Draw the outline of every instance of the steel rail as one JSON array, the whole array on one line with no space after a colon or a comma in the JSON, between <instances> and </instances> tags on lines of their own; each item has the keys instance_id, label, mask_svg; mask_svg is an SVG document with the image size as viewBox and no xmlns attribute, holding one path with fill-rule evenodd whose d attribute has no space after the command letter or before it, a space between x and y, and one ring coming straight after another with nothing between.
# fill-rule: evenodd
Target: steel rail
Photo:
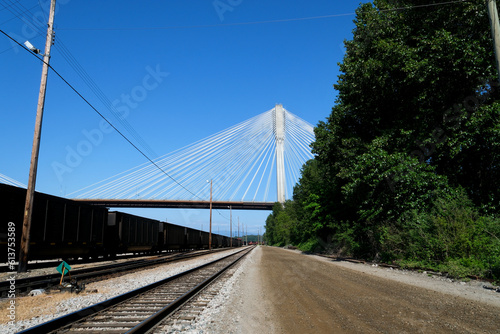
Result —
<instances>
[{"instance_id":1,"label":"steel rail","mask_svg":"<svg viewBox=\"0 0 500 334\"><path fill-rule=\"evenodd\" d=\"M180 296L157 312L145 319L145 324L138 324L130 329L135 331L129 333L144 333L151 328L167 315L175 310L204 287L206 287L210 282L221 274L254 248L255 247L247 248L197 267L159 281L112 298L88 307L25 330L19 333L29 334L42 333L55 333L61 330L67 330L70 326L107 310L114 306L127 302L133 298L166 284L188 276L200 270L218 263L243 252L245 253L218 272L209 278L204 280L201 284L197 284L193 291L189 291Z\"/></svg>"},{"instance_id":2,"label":"steel rail","mask_svg":"<svg viewBox=\"0 0 500 334\"><path fill-rule=\"evenodd\" d=\"M132 334L144 334L153 328L164 319L171 314L177 310L183 305L205 288L231 267L241 260L245 255L249 253L251 249L245 253L217 272L205 280L203 282L180 297L173 302L151 316L125 333Z\"/></svg>"},{"instance_id":3,"label":"steel rail","mask_svg":"<svg viewBox=\"0 0 500 334\"><path fill-rule=\"evenodd\" d=\"M209 250L193 254L189 253L174 254L173 256L165 257L166 256L156 259L142 259L116 264L112 264L77 270L71 272L71 277L76 279L79 282L122 272L135 270L161 264L185 260L208 254L210 254ZM16 291L27 291L31 289L44 288L59 285L61 276L62 275L57 273L17 279L16 280ZM9 281L0 281L0 296L4 295L9 291L10 287ZM222 248L215 251L220 251L227 250L227 248Z\"/></svg>"}]
</instances>

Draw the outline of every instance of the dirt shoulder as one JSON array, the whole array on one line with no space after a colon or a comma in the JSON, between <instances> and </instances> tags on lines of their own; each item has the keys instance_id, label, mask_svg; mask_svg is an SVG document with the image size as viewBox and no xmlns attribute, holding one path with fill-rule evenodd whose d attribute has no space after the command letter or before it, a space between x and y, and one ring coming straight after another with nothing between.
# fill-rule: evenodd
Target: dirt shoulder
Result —
<instances>
[{"instance_id":1,"label":"dirt shoulder","mask_svg":"<svg viewBox=\"0 0 500 334\"><path fill-rule=\"evenodd\" d=\"M235 284L234 289L241 292L232 298L215 322L226 326L226 332L237 333L259 332L268 333L411 333L417 332L428 333L497 333L500 326L500 303L496 303L497 294L491 299L476 298L474 290L463 292L452 292L455 290L468 287L458 283L447 290L443 288L447 282L438 282L432 286L417 281L433 280L431 278L406 275L402 273L388 273L383 269L362 265L339 263L326 259L272 247L260 247L255 250L251 262Z\"/></svg>"},{"instance_id":2,"label":"dirt shoulder","mask_svg":"<svg viewBox=\"0 0 500 334\"><path fill-rule=\"evenodd\" d=\"M476 280L471 280L467 282L459 280L455 280L423 271L420 272L416 271L385 268L372 264L361 264L344 261L337 261L314 255L306 255L313 257L318 260L327 262L342 267L361 272L368 275L375 276L435 291L491 305L492 306L500 307L500 293L493 291L493 287L490 283ZM485 286L491 288L486 290Z\"/></svg>"},{"instance_id":3,"label":"dirt shoulder","mask_svg":"<svg viewBox=\"0 0 500 334\"><path fill-rule=\"evenodd\" d=\"M211 333L238 334L255 333L268 334L281 332L274 327L277 325L275 320L278 316L273 305L266 295L267 290L262 288L264 284L262 273L263 272L262 263L263 247L257 247L249 254L242 264L230 290L231 293L227 300L214 316L210 324L204 328L200 328L200 333Z\"/></svg>"}]
</instances>

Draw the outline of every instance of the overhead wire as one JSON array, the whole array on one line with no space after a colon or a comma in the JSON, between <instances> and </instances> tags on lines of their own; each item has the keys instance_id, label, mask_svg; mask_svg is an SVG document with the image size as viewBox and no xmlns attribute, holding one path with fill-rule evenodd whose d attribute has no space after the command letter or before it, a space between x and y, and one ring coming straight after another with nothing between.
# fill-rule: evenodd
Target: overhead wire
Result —
<instances>
[{"instance_id":1,"label":"overhead wire","mask_svg":"<svg viewBox=\"0 0 500 334\"><path fill-rule=\"evenodd\" d=\"M187 29L200 28L210 28L217 27L236 26L253 25L275 23L279 23L299 21L303 21L323 19L356 15L354 11L349 13L333 14L295 18L291 18L267 20L243 22L225 23L216 24L198 25L174 26L140 27L120 27L98 28L59 28L58 30L89 31L128 31L151 30ZM405 10L447 5L466 2L470 2L470 0L455 0L453 1L448 1L439 3L416 5L392 8L378 9L379 12L385 12Z\"/></svg>"},{"instance_id":2,"label":"overhead wire","mask_svg":"<svg viewBox=\"0 0 500 334\"><path fill-rule=\"evenodd\" d=\"M12 4L8 6L2 3L3 9L0 9L0 11L7 9L8 10L14 15L13 17L7 20L0 23L0 25L4 25L4 24L9 22L15 19L20 19L28 25L30 25L30 23L29 21L27 22L22 19L24 19L23 14L24 16L24 12L20 13L14 13L8 8L12 6ZM0 51L0 54L2 54L11 50L16 47L15 46L15 45L2 51ZM34 37L38 37L44 34L39 33ZM31 8L30 9L30 10L36 7L38 5L36 5ZM19 2L20 0L16 1Z\"/></svg>"},{"instance_id":3,"label":"overhead wire","mask_svg":"<svg viewBox=\"0 0 500 334\"><path fill-rule=\"evenodd\" d=\"M207 170L203 170L204 165L211 166L208 172L215 175L224 167L229 177L221 178L220 174L215 190L224 189L219 192L225 196L230 190L231 186L237 185L230 198L234 198L245 181L250 178L242 197L242 201L254 185L254 180L258 179L252 199L254 201L258 193L271 159L272 164L268 174L266 186L264 192L264 200L267 200L270 184L270 180L273 173L276 153L271 141L273 132L270 111L254 117L231 128L220 132L207 139L196 142L199 147L191 146L187 152L180 149L174 152L176 158L182 156L180 168L176 170L169 168L172 157L166 160L162 159L152 159L138 147L117 128L87 100L58 72L51 66L47 64L64 82L135 149L150 162L140 165L141 172L140 177L130 178L130 173L122 172L117 180L113 177L109 178L110 182L100 186L94 194L105 195L113 194L109 191L118 191L121 196L133 196L134 190L137 196L140 188L143 194L155 196L162 196L168 190L167 195L175 191L174 183L167 186L167 179L171 180L185 192L197 198L202 199L199 195L202 190L194 193L186 187L199 185L201 179L206 177ZM311 143L304 144L304 140L313 140L312 126L287 111L291 122L290 131L290 143L295 142L299 147L292 146L286 163L287 169L293 180L297 177L296 168L307 154L303 149ZM66 60L86 83L97 96L104 95L87 73L61 41L61 48L57 47ZM254 147L248 143L258 140L264 150L252 155ZM248 132L242 144L237 144L234 139L240 137L242 129ZM38 59L43 61L2 30L1 32ZM236 159L230 160L230 153L236 151L240 153ZM106 105L106 98L100 97L101 102ZM131 169L134 176L138 175L137 170ZM20 18L28 10L17 14ZM210 150L215 151L218 155L209 154ZM163 173L168 179L160 177ZM265 160L265 168L261 170ZM91 189L87 194L93 193Z\"/></svg>"},{"instance_id":4,"label":"overhead wire","mask_svg":"<svg viewBox=\"0 0 500 334\"><path fill-rule=\"evenodd\" d=\"M40 0L38 0L38 4L41 10L42 14L44 17L46 21L48 21L48 17L46 16L44 8L43 8L41 3Z\"/></svg>"},{"instance_id":5,"label":"overhead wire","mask_svg":"<svg viewBox=\"0 0 500 334\"><path fill-rule=\"evenodd\" d=\"M75 72L103 104L113 115L118 121L147 152L152 156L158 156L145 141L122 115L120 115L116 108L106 95L95 82L92 78L74 56L61 39L57 37L58 43L54 44L55 49L59 51L61 55ZM31 10L20 4L21 8L11 1L12 10L9 9L10 12L27 24L29 24L32 29L40 35L45 34L43 23L34 20L34 24L24 17L24 13L28 13L35 17Z\"/></svg>"},{"instance_id":6,"label":"overhead wire","mask_svg":"<svg viewBox=\"0 0 500 334\"><path fill-rule=\"evenodd\" d=\"M144 157L152 164L156 166L160 171L170 178L175 182L182 188L194 195L190 190L186 188L171 176L159 166L145 153L139 148L126 136L114 125L97 109L72 85L56 70L49 64L25 47L18 42L5 32L0 29L0 33L4 34L7 37L16 43L25 50L36 58L41 61L45 64L72 90L90 107L120 135L124 139L137 151Z\"/></svg>"}]
</instances>

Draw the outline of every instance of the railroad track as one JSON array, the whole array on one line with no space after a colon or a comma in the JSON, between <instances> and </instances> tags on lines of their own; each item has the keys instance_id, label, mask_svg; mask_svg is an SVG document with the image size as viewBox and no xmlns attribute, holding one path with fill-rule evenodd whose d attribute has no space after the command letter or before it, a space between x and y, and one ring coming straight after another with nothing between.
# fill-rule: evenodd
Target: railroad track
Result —
<instances>
[{"instance_id":1,"label":"railroad track","mask_svg":"<svg viewBox=\"0 0 500 334\"><path fill-rule=\"evenodd\" d=\"M131 261L115 264L94 267L71 271L71 277L77 280L78 283L88 283L109 278L126 273L148 268L152 266L156 266L161 264L185 260L212 253L227 250L226 248L222 248L216 250L191 253L185 253L138 260ZM61 276L59 273L16 279L16 293L28 292L34 289L47 288L53 287L59 285ZM9 291L10 287L9 281L0 281L0 296L5 297Z\"/></svg>"},{"instance_id":2,"label":"railroad track","mask_svg":"<svg viewBox=\"0 0 500 334\"><path fill-rule=\"evenodd\" d=\"M221 290L225 287L228 281L235 273L238 269L237 265L225 271L219 278L197 294L182 306L162 321L153 329L148 333L153 334L161 334L177 332L192 332L196 322L199 320L199 316L207 309L214 299L221 294Z\"/></svg>"},{"instance_id":3,"label":"railroad track","mask_svg":"<svg viewBox=\"0 0 500 334\"><path fill-rule=\"evenodd\" d=\"M132 291L100 303L26 330L20 333L99 333L103 332L110 333L145 333L154 327L218 277L253 249L253 247L244 249L238 252L152 284Z\"/></svg>"},{"instance_id":4,"label":"railroad track","mask_svg":"<svg viewBox=\"0 0 500 334\"><path fill-rule=\"evenodd\" d=\"M143 253L133 254L119 254L113 257L107 257L101 256L97 258L91 259L74 258L66 259L62 259L73 266L74 265L82 265L95 264L117 260L125 260L134 261L134 259L138 259L143 258L149 256ZM57 267L61 263L61 259L56 260L30 260L28 263L28 267L30 270L37 269L53 268ZM8 263L2 263L0 266L0 274L12 272ZM150 255L150 257L157 256L162 256L168 253L154 253ZM186 253L191 252L194 250L186 251L177 251L177 250L167 254L173 254L174 252L181 253Z\"/></svg>"}]
</instances>

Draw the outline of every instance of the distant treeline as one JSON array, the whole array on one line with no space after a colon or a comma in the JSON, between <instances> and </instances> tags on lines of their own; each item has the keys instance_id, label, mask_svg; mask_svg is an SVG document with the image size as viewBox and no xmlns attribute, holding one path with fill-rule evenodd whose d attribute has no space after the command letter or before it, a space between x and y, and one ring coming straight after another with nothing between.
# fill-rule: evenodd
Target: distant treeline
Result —
<instances>
[{"instance_id":1,"label":"distant treeline","mask_svg":"<svg viewBox=\"0 0 500 334\"><path fill-rule=\"evenodd\" d=\"M257 242L257 241L259 237L258 235L248 235L246 236L246 235L241 237L244 242L245 240L245 243L248 239L248 242ZM260 236L260 241L262 241L262 236Z\"/></svg>"},{"instance_id":2,"label":"distant treeline","mask_svg":"<svg viewBox=\"0 0 500 334\"><path fill-rule=\"evenodd\" d=\"M487 9L485 1L477 0L444 5L422 7L420 1L380 1L361 4L357 11L352 40L345 42L346 53L340 66L340 74L335 85L338 95L330 116L315 127L316 140L311 146L315 157L303 166L300 179L294 190L293 199L282 205L277 203L266 221L266 239L268 243L283 246L291 243L305 250L327 252L444 271L459 277L471 275L500 279L500 94ZM441 2L430 0L428 4Z\"/></svg>"}]
</instances>

